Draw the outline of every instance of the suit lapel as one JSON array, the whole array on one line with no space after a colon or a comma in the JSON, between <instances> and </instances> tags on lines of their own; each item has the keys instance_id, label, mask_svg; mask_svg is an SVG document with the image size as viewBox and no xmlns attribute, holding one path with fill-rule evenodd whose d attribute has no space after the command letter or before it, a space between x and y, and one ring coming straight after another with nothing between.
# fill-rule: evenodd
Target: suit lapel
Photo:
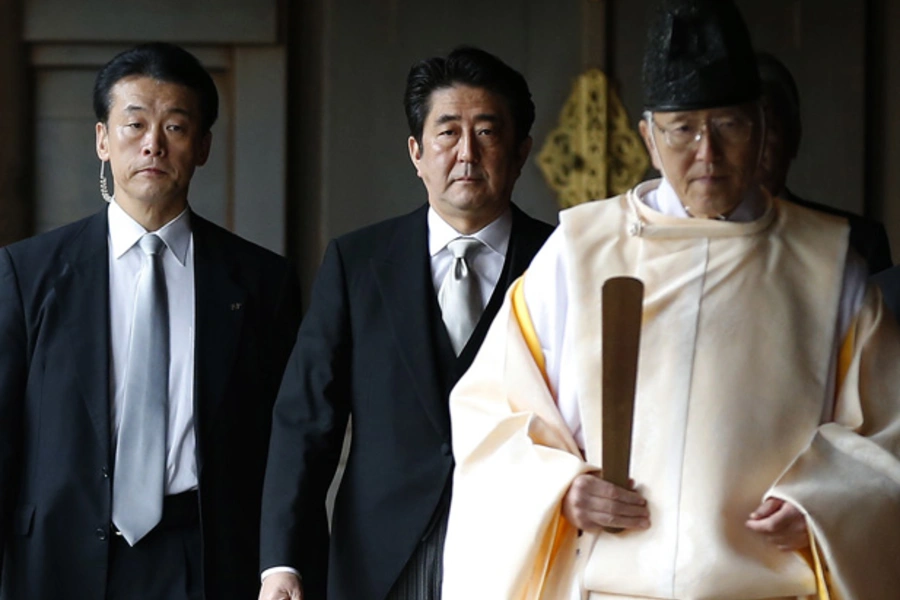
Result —
<instances>
[{"instance_id":1,"label":"suit lapel","mask_svg":"<svg viewBox=\"0 0 900 600\"><path fill-rule=\"evenodd\" d=\"M445 394L437 368L438 344L449 345L449 338L443 330L437 331L447 339L435 339L431 320L431 307L436 305L428 248L427 205L405 217L383 259L372 259L375 277L395 335L400 355L409 371L424 409L437 430L444 436L449 436L449 419ZM506 260L497 286L473 334L451 371L451 387L472 362L504 298L509 285L524 272L552 229L548 226L532 219L514 205L511 207L513 220Z\"/></svg>"},{"instance_id":2,"label":"suit lapel","mask_svg":"<svg viewBox=\"0 0 900 600\"><path fill-rule=\"evenodd\" d=\"M395 336L400 357L409 372L423 408L437 431L444 436L449 436L449 421L436 365L435 341L431 333L430 310L434 294L428 249L426 206L406 216L389 245L385 257L371 261L374 274L390 324Z\"/></svg>"},{"instance_id":3,"label":"suit lapel","mask_svg":"<svg viewBox=\"0 0 900 600\"><path fill-rule=\"evenodd\" d=\"M55 300L59 305L60 312L65 315L63 329L69 338L78 384L96 433L102 445L108 448L110 440L109 329L109 273L107 212L104 210L87 220L83 229L74 238L69 250L65 267L55 286Z\"/></svg>"},{"instance_id":4,"label":"suit lapel","mask_svg":"<svg viewBox=\"0 0 900 600\"><path fill-rule=\"evenodd\" d=\"M506 277L504 281L504 293L514 281L525 272L534 257L543 245L553 228L545 223L538 221L528 216L516 206L512 205L513 222L507 260L510 267L505 273Z\"/></svg>"},{"instance_id":5,"label":"suit lapel","mask_svg":"<svg viewBox=\"0 0 900 600\"><path fill-rule=\"evenodd\" d=\"M546 234L534 226L536 222L515 206L511 204L512 224L506 257L500 277L488 303L477 325L459 358L457 377L461 376L471 364L504 300L508 288L528 267L532 259L546 239Z\"/></svg>"},{"instance_id":6,"label":"suit lapel","mask_svg":"<svg viewBox=\"0 0 900 600\"><path fill-rule=\"evenodd\" d=\"M206 432L215 421L215 414L225 395L226 387L238 344L245 311L246 291L232 279L228 266L229 262L220 235L209 222L191 213L194 251L195 321L196 330L194 344L194 393L195 427L198 437L198 449L202 447ZM198 452L198 466L202 469L202 452Z\"/></svg>"}]
</instances>

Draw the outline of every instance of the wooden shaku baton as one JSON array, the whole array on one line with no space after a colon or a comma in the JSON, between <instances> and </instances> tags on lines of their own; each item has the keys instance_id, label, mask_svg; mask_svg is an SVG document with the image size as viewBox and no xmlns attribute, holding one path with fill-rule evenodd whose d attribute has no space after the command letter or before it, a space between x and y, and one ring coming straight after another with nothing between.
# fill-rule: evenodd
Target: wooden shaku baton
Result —
<instances>
[{"instance_id":1,"label":"wooden shaku baton","mask_svg":"<svg viewBox=\"0 0 900 600\"><path fill-rule=\"evenodd\" d=\"M640 280L629 277L617 277L606 280L602 290L602 478L622 488L629 488L629 467L631 448L633 415L641 326L644 285ZM621 528L604 528L610 532L621 532Z\"/></svg>"}]
</instances>

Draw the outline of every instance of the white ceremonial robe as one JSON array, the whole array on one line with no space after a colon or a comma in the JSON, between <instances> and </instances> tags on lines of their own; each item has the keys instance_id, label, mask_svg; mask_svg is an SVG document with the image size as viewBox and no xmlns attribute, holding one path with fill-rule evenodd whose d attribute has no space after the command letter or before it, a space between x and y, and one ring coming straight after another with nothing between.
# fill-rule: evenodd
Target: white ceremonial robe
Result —
<instances>
[{"instance_id":1,"label":"white ceremonial robe","mask_svg":"<svg viewBox=\"0 0 900 600\"><path fill-rule=\"evenodd\" d=\"M845 223L790 205L773 202L763 216L746 224L665 217L637 199L653 185L643 184L637 193L577 207L561 214L566 280L526 281L534 287L565 285L568 301L565 307L526 304L520 283L513 287L473 366L450 395L454 451L457 463L445 556L444 599L659 598L741 600L810 596L873 600L899 598L900 505L900 334L893 319L885 316L877 289L868 290L846 333L838 331L847 236ZM619 275L638 276L646 285L631 471L650 508L652 525L647 531L578 536L560 515L560 502L573 478L600 465L600 288L607 278ZM579 448L546 377L544 343L532 329L530 313L565 309L574 379L584 453ZM810 559L777 550L743 525L749 514L767 495L789 500L806 515L815 551Z\"/></svg>"}]
</instances>

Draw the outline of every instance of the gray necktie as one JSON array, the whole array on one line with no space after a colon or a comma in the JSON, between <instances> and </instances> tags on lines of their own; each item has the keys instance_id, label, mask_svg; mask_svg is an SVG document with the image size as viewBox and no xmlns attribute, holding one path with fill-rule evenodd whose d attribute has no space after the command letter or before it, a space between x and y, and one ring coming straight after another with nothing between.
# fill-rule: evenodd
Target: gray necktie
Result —
<instances>
[{"instance_id":1,"label":"gray necktie","mask_svg":"<svg viewBox=\"0 0 900 600\"><path fill-rule=\"evenodd\" d=\"M152 529L161 519L165 476L169 354L169 324L166 285L162 259L165 244L156 234L145 234L138 243L145 256L137 286L133 324L125 374L124 399L116 446L112 520L128 543L132 546Z\"/></svg>"},{"instance_id":2,"label":"gray necktie","mask_svg":"<svg viewBox=\"0 0 900 600\"><path fill-rule=\"evenodd\" d=\"M439 290L438 297L443 320L457 356L461 353L477 324L483 309L477 277L470 267L469 262L476 252L483 244L475 238L459 238L450 242L447 246L454 258L453 262Z\"/></svg>"}]
</instances>

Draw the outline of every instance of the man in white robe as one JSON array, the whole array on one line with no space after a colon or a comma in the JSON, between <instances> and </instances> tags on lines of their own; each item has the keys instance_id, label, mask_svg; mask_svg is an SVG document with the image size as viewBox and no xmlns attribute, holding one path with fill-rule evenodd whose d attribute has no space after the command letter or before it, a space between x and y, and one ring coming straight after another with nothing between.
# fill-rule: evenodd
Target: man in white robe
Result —
<instances>
[{"instance_id":1,"label":"man in white robe","mask_svg":"<svg viewBox=\"0 0 900 600\"><path fill-rule=\"evenodd\" d=\"M754 179L764 132L755 59L743 21L730 0L683 0L665 3L651 32L644 72L646 114L640 129L662 180L644 183L626 195L562 212L560 226L510 293L474 363L450 396L454 455L457 462L444 562L444 599L660 598L738 600L818 597L873 600L900 598L900 333L894 320L885 317L879 291L866 287L865 265L849 248L846 222L771 198ZM625 490L601 479L600 289L607 278L623 275L640 278L645 286L631 465L634 486ZM602 531L604 525L625 529L617 535Z\"/></svg>"}]
</instances>

